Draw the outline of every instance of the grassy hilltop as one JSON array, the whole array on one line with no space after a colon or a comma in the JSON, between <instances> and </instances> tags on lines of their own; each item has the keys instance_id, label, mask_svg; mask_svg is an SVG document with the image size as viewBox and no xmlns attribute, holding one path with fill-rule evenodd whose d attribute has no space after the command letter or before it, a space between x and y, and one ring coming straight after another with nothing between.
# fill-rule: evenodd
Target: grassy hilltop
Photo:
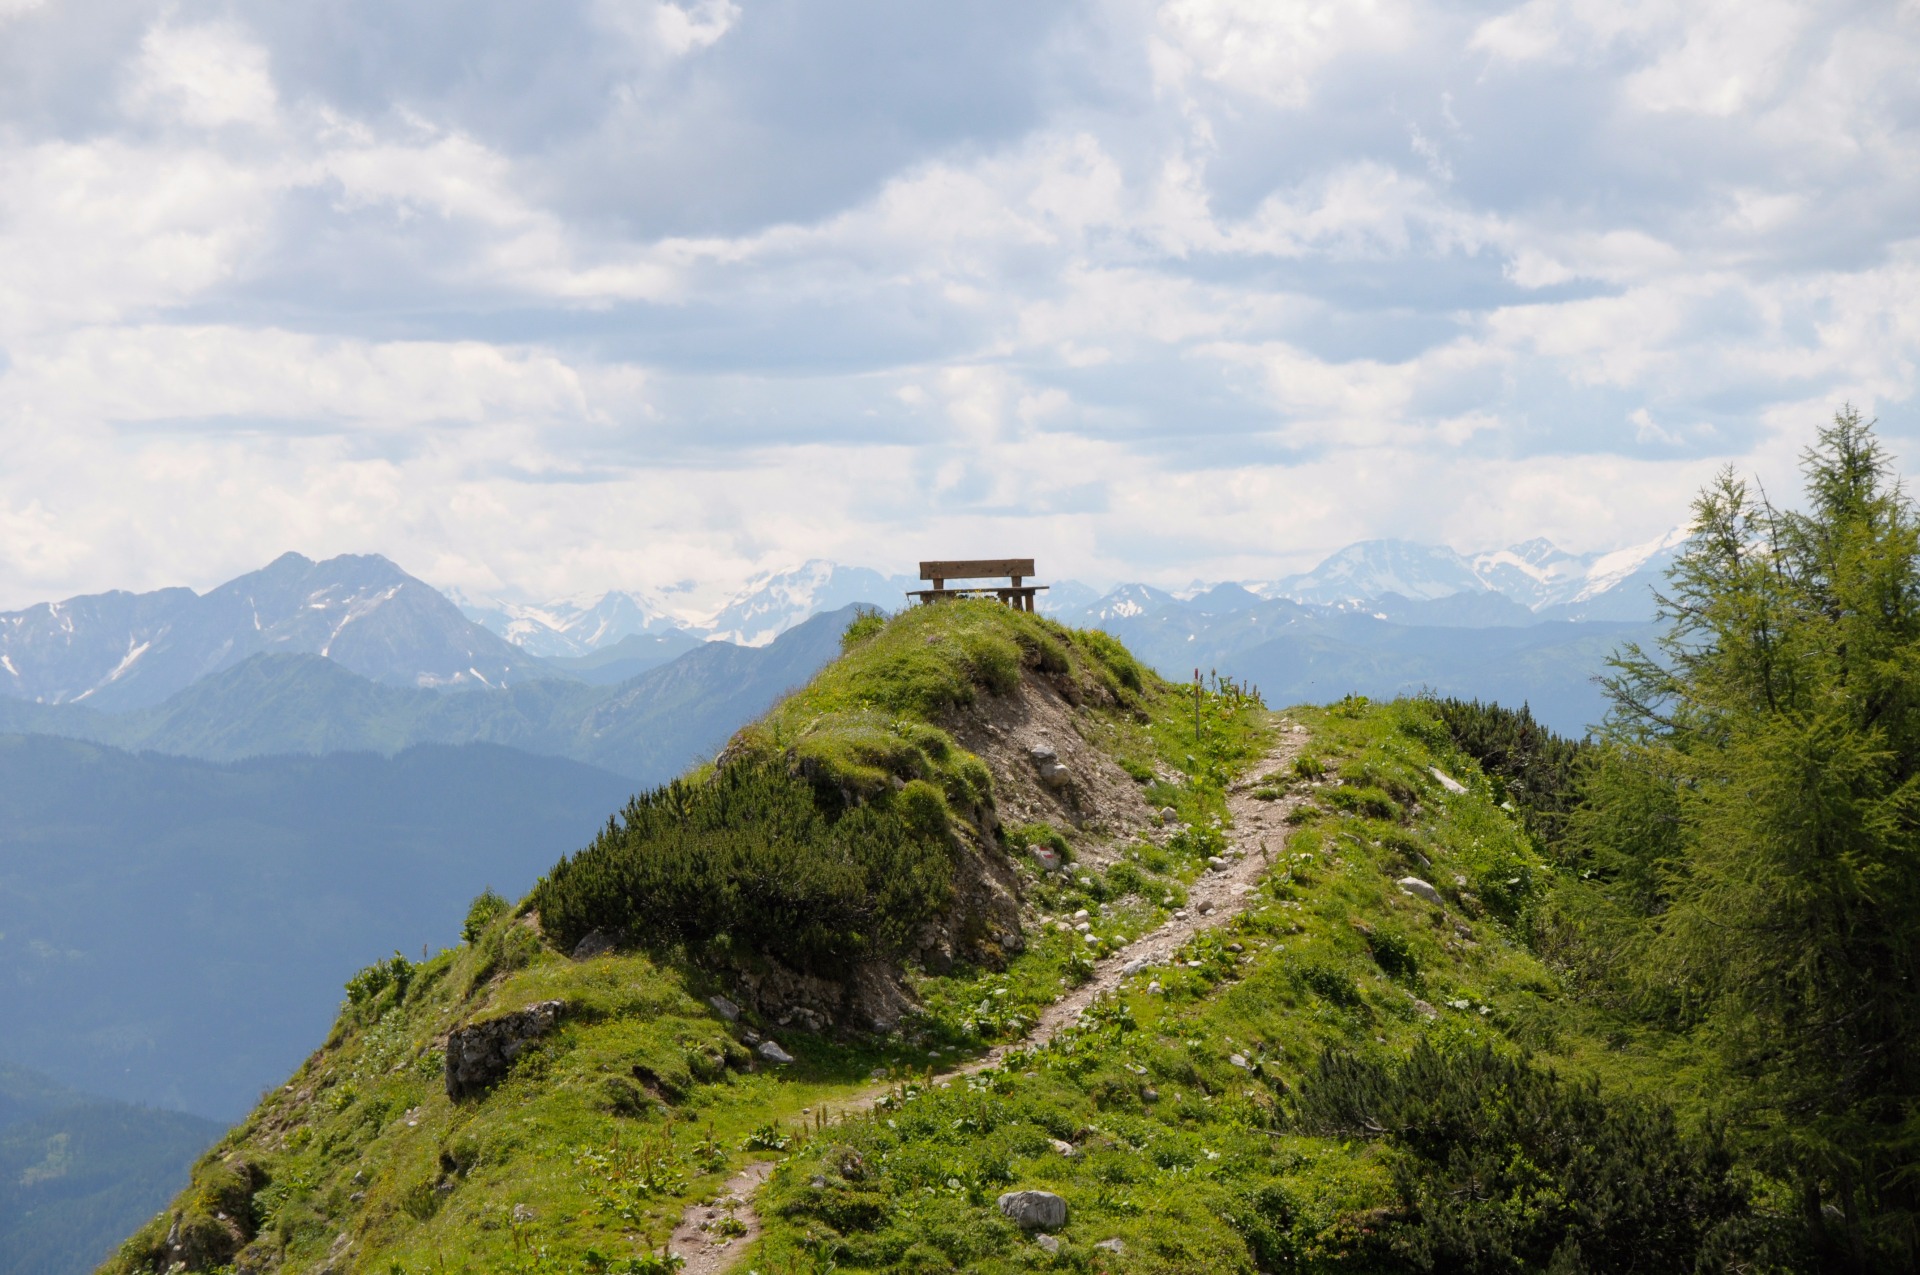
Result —
<instances>
[{"instance_id":1,"label":"grassy hilltop","mask_svg":"<svg viewBox=\"0 0 1920 1275\"><path fill-rule=\"evenodd\" d=\"M1275 715L1243 687L1166 685L1107 639L981 602L855 620L842 659L735 738L716 763L635 801L519 904L478 899L462 944L418 965L396 957L361 973L326 1044L198 1164L191 1186L103 1270L663 1272L674 1224L751 1159L779 1162L753 1207L764 1229L736 1270L1275 1271L1779 1269L1793 1254L1777 1223L1793 1202L1721 1134L1719 1084L1699 1041L1597 987L1566 938L1589 870L1565 848L1584 754L1516 713L1448 702L1348 700ZM1203 875L1231 863L1240 820L1263 806L1286 814L1286 837L1228 921L1125 977L1041 1047L1019 1045L1052 1002L1096 977L1096 963L1179 916ZM491 1087L451 1100L442 1081L449 1031L558 1001L559 1017ZM997 1196L1029 1187L1064 1197L1069 1221L1043 1242L1001 1216ZM1071 787L1048 793L1028 752L1038 729L1076 769ZM872 1030L864 989L890 977L886 1030ZM996 1044L1012 1047L989 1066L954 1069ZM711 998L745 1006L735 1022ZM770 1062L763 1037L793 1057Z\"/></svg>"},{"instance_id":2,"label":"grassy hilltop","mask_svg":"<svg viewBox=\"0 0 1920 1275\"><path fill-rule=\"evenodd\" d=\"M664 1238L684 1201L711 1190L748 1153L789 1139L806 1109L864 1090L873 1074L920 1074L932 1050L963 1051L1010 1033L1086 964L1085 944L1001 934L962 935L946 973L911 975L919 1007L893 1036L774 1026L751 1009L732 1026L706 1003L769 963L823 982L860 963L898 961L913 929L940 916L968 853L1018 864L1029 908L1114 898L1113 941L1153 923L1216 844L1226 778L1258 752L1267 714L1233 687L1176 690L1144 670L1112 641L982 602L856 621L843 659L740 735L721 762L634 802L592 846L559 867L519 906L479 899L461 945L419 964L395 956L357 976L328 1041L197 1166L191 1186L103 1268L111 1271L249 1269L319 1270L582 1269L648 1252ZM1024 685L1066 704L1089 744L1141 777L1139 804L1172 805L1192 830L1138 863L1099 831L1000 820L987 767L947 732L983 701L1016 697ZM553 999L566 1001L564 1021L483 1098L450 1102L440 1079L448 1029ZM1038 841L1116 861L1043 883L1029 856L1006 853ZM566 956L588 931L626 928L633 943L587 961ZM797 1058L784 1068L755 1059L740 1037L751 1020ZM979 986L995 978L1023 989L978 1014Z\"/></svg>"}]
</instances>

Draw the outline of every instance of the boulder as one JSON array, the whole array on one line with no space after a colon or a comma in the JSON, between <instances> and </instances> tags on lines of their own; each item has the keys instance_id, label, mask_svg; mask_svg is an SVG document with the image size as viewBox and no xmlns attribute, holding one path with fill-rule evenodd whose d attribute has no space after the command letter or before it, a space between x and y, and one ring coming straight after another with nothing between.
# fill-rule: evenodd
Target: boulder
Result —
<instances>
[{"instance_id":1,"label":"boulder","mask_svg":"<svg viewBox=\"0 0 1920 1275\"><path fill-rule=\"evenodd\" d=\"M1028 752L1042 782L1050 788L1062 788L1071 781L1071 772L1060 761L1056 751L1050 746L1042 744L1029 747Z\"/></svg>"},{"instance_id":2,"label":"boulder","mask_svg":"<svg viewBox=\"0 0 1920 1275\"><path fill-rule=\"evenodd\" d=\"M582 937L570 954L573 960L580 961L615 952L623 945L624 935L616 931L607 931L599 928L595 928Z\"/></svg>"},{"instance_id":3,"label":"boulder","mask_svg":"<svg viewBox=\"0 0 1920 1275\"><path fill-rule=\"evenodd\" d=\"M564 1000L549 1000L497 1017L468 1024L452 1031L447 1038L443 1078L448 1096L455 1101L485 1092L506 1075L513 1062L527 1047L557 1025L567 1005Z\"/></svg>"},{"instance_id":4,"label":"boulder","mask_svg":"<svg viewBox=\"0 0 1920 1275\"><path fill-rule=\"evenodd\" d=\"M1023 1229L1051 1231L1065 1225L1067 1218L1067 1205L1063 1198L1053 1193L1039 1190L1025 1190L1003 1194L998 1197L998 1206L1003 1215Z\"/></svg>"},{"instance_id":5,"label":"boulder","mask_svg":"<svg viewBox=\"0 0 1920 1275\"><path fill-rule=\"evenodd\" d=\"M1399 879L1396 883L1403 892L1420 898L1436 905L1441 905L1443 901L1435 887L1426 881L1416 877L1409 876Z\"/></svg>"},{"instance_id":6,"label":"boulder","mask_svg":"<svg viewBox=\"0 0 1920 1275\"><path fill-rule=\"evenodd\" d=\"M723 996L715 995L708 998L708 1004L724 1019L729 1022L737 1021L741 1012L740 1007Z\"/></svg>"},{"instance_id":7,"label":"boulder","mask_svg":"<svg viewBox=\"0 0 1920 1275\"><path fill-rule=\"evenodd\" d=\"M765 1040L758 1045L755 1051L758 1056L767 1061L780 1065L785 1065L793 1062L794 1058L777 1043L771 1040Z\"/></svg>"}]
</instances>

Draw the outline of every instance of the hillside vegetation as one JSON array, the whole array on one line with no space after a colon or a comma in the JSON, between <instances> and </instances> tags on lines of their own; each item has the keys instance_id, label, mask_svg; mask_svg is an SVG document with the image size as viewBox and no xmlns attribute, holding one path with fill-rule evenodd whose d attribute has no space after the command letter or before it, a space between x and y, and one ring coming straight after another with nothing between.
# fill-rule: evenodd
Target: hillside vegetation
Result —
<instances>
[{"instance_id":1,"label":"hillside vegetation","mask_svg":"<svg viewBox=\"0 0 1920 1275\"><path fill-rule=\"evenodd\" d=\"M464 947L418 967L400 958L363 972L327 1046L199 1166L194 1186L108 1269L362 1270L669 1271L682 1261L662 1244L683 1212L755 1156L774 1164L754 1200L705 1212L707 1235L755 1234L743 1271L1381 1272L1908 1271L1916 1265L1916 964L1920 962L1920 522L1867 425L1847 412L1806 453L1807 512L1779 511L1726 476L1696 504L1697 535L1676 561L1660 646L1620 652L1605 727L1579 743L1552 736L1525 711L1458 701L1345 699L1276 716L1232 682L1168 687L1111 640L984 605L931 608L851 625L843 659L736 738L714 765L639 801L515 908L483 898ZM555 1021L491 1086L441 1085L449 1027L523 1011ZM1205 928L1184 907L1237 879L1240 894ZM1070 785L1043 788L1059 756L1073 760Z\"/></svg>"},{"instance_id":2,"label":"hillside vegetation","mask_svg":"<svg viewBox=\"0 0 1920 1275\"><path fill-rule=\"evenodd\" d=\"M1144 672L1113 642L983 603L922 610L850 626L845 658L738 738L719 766L636 802L591 847L557 867L519 909L478 899L467 943L418 964L397 956L358 975L328 1042L197 1167L193 1187L124 1247L108 1270L315 1269L600 1269L616 1258L642 1270L688 1200L709 1193L745 1157L789 1145L808 1110L859 1094L877 1073L905 1075L1018 1032L1020 1021L1088 966L1081 935L1033 936L961 925L944 972L909 970L911 1008L890 1036L776 1023L751 1002L751 985L771 972L800 980L891 955L930 907L952 920L969 865L990 860L1053 910L1114 900L1112 943L1151 925L1182 897L1180 880L1202 870L1217 833L1169 837L1150 856L1088 827L1001 824L986 763L953 742L948 730L985 701L1035 696L1064 705L1106 758L1123 758L1145 781L1125 780L1141 808L1164 801L1186 826L1208 830L1222 808L1225 779L1258 752L1267 714L1234 686L1176 690ZM562 1019L483 1094L454 1102L442 1082L448 1029L559 1000ZM1043 883L1030 857L1007 852L1039 839L1085 861ZM684 896L685 879L718 889L672 930L644 925ZM899 889L889 868L876 904L866 853L905 856L922 870ZM615 949L578 961L565 953L592 930L626 929ZM796 1061L773 1066L745 1044L749 1024L777 1039ZM974 1010L986 980L1020 984L988 1014ZM790 852L767 885L751 869L777 846ZM735 1023L707 1003L721 992L748 1005ZM903 830L908 840L888 846L879 834ZM765 952L742 937L772 936Z\"/></svg>"}]
</instances>

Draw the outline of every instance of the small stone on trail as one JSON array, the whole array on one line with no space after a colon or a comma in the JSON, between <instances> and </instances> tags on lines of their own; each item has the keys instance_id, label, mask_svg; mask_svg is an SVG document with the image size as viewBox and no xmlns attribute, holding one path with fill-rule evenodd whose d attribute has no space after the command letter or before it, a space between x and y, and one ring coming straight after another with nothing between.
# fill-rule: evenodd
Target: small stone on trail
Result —
<instances>
[{"instance_id":1,"label":"small stone on trail","mask_svg":"<svg viewBox=\"0 0 1920 1275\"><path fill-rule=\"evenodd\" d=\"M1002 1194L997 1201L1000 1212L1023 1229L1050 1231L1064 1225L1067 1220L1067 1204L1063 1198L1051 1192L1035 1190L1025 1190Z\"/></svg>"},{"instance_id":2,"label":"small stone on trail","mask_svg":"<svg viewBox=\"0 0 1920 1275\"><path fill-rule=\"evenodd\" d=\"M776 1042L769 1040L761 1043L757 1048L755 1052L762 1058L779 1065L789 1064L794 1061L793 1057Z\"/></svg>"},{"instance_id":3,"label":"small stone on trail","mask_svg":"<svg viewBox=\"0 0 1920 1275\"><path fill-rule=\"evenodd\" d=\"M1210 856L1207 861L1211 869L1218 871L1226 869L1227 864L1226 860L1219 856Z\"/></svg>"}]
</instances>

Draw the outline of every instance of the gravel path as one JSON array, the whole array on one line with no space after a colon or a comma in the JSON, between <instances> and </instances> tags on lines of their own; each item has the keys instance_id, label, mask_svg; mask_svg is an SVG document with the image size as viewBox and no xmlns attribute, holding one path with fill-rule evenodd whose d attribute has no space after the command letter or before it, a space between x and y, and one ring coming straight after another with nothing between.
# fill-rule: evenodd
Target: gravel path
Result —
<instances>
[{"instance_id":1,"label":"gravel path","mask_svg":"<svg viewBox=\"0 0 1920 1275\"><path fill-rule=\"evenodd\" d=\"M937 1073L935 1078L965 1076L997 1066L1010 1050L1043 1047L1064 1028L1071 1026L1097 998L1116 989L1123 979L1154 965L1164 965L1194 935L1230 922L1242 910L1286 840L1285 817L1305 796L1296 790L1271 803L1252 796L1262 777L1288 767L1307 738L1303 729L1281 718L1275 745L1227 795L1232 821L1224 863L1203 874L1188 887L1186 907L1163 924L1096 963L1094 977L1045 1009L1028 1035ZM727 1183L718 1202L688 1206L673 1234L670 1249L685 1259L684 1275L717 1275L731 1268L762 1230L750 1198L776 1167L774 1161L755 1161ZM894 1086L885 1082L828 1107L831 1116L868 1110ZM703 1228L728 1213L728 1206L747 1232L731 1240L716 1240Z\"/></svg>"}]
</instances>

